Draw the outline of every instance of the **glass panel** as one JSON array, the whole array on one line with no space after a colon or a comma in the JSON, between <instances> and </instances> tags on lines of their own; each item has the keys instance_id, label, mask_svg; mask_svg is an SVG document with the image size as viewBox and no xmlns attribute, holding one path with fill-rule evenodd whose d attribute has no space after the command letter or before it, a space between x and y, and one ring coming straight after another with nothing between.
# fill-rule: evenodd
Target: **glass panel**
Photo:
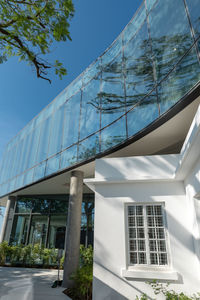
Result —
<instances>
[{"instance_id":1,"label":"glass panel","mask_svg":"<svg viewBox=\"0 0 200 300\"><path fill-rule=\"evenodd\" d=\"M32 183L33 179L34 168L33 170L33 168L29 170L24 174L24 183L23 184L24 186L29 184Z\"/></svg>"},{"instance_id":2,"label":"glass panel","mask_svg":"<svg viewBox=\"0 0 200 300\"><path fill-rule=\"evenodd\" d=\"M81 232L80 243L88 247L88 245L93 245L93 230L94 218L93 220L94 215L92 214L87 214L87 215L82 213L81 220Z\"/></svg>"},{"instance_id":3,"label":"glass panel","mask_svg":"<svg viewBox=\"0 0 200 300\"><path fill-rule=\"evenodd\" d=\"M38 146L40 134L40 126L36 128L35 128L32 133L31 143L30 146L29 159L27 161L27 168L30 168L34 166L35 164L35 162Z\"/></svg>"},{"instance_id":4,"label":"glass panel","mask_svg":"<svg viewBox=\"0 0 200 300\"><path fill-rule=\"evenodd\" d=\"M124 44L126 44L136 33L140 28L145 20L146 16L146 11L145 6L146 5L142 4L139 10L132 20L131 21L126 27L124 31L123 30L124 36Z\"/></svg>"},{"instance_id":5,"label":"glass panel","mask_svg":"<svg viewBox=\"0 0 200 300\"><path fill-rule=\"evenodd\" d=\"M24 174L17 176L16 179L15 185L15 189L18 189L23 186Z\"/></svg>"},{"instance_id":6,"label":"glass panel","mask_svg":"<svg viewBox=\"0 0 200 300\"><path fill-rule=\"evenodd\" d=\"M67 99L66 90L66 89L60 93L54 100L52 104L52 105L55 111L56 110L60 107L60 106L64 104Z\"/></svg>"},{"instance_id":7,"label":"glass panel","mask_svg":"<svg viewBox=\"0 0 200 300\"><path fill-rule=\"evenodd\" d=\"M185 95L200 79L200 66L197 59L196 52L193 47L189 53L181 62L165 81L160 85L158 89L159 92L160 108L162 114L166 111Z\"/></svg>"},{"instance_id":8,"label":"glass panel","mask_svg":"<svg viewBox=\"0 0 200 300\"><path fill-rule=\"evenodd\" d=\"M26 148L27 144L26 146L27 141L27 137L25 137L21 142L20 151L21 149L20 153L20 157L18 169L18 174L21 174L23 172L24 166L24 157L26 152Z\"/></svg>"},{"instance_id":9,"label":"glass panel","mask_svg":"<svg viewBox=\"0 0 200 300\"><path fill-rule=\"evenodd\" d=\"M110 148L123 141L126 137L126 122L125 117L123 117L108 127L101 131L101 151L105 151L105 150Z\"/></svg>"},{"instance_id":10,"label":"glass panel","mask_svg":"<svg viewBox=\"0 0 200 300\"><path fill-rule=\"evenodd\" d=\"M34 244L38 244L41 246L45 246L47 230L47 216L32 216L30 232L29 240L29 244L36 245Z\"/></svg>"},{"instance_id":11,"label":"glass panel","mask_svg":"<svg viewBox=\"0 0 200 300\"><path fill-rule=\"evenodd\" d=\"M44 177L45 173L46 161L40 164L34 168L34 181L36 181Z\"/></svg>"},{"instance_id":12,"label":"glass panel","mask_svg":"<svg viewBox=\"0 0 200 300\"><path fill-rule=\"evenodd\" d=\"M65 234L67 218L66 215L61 215L57 216L51 216L50 221L49 234L47 247L50 248L55 248L56 236L56 235L59 231L59 238L64 241L65 239Z\"/></svg>"},{"instance_id":13,"label":"glass panel","mask_svg":"<svg viewBox=\"0 0 200 300\"><path fill-rule=\"evenodd\" d=\"M122 74L122 54L116 57L113 61L103 66L102 79L101 105L101 128L107 125L116 119L120 116L125 112L125 103L124 84L124 80Z\"/></svg>"},{"instance_id":14,"label":"glass panel","mask_svg":"<svg viewBox=\"0 0 200 300\"><path fill-rule=\"evenodd\" d=\"M97 76L97 75L101 70L101 60L99 59L91 65L86 69L83 75L83 85L85 85L90 82L93 78Z\"/></svg>"},{"instance_id":15,"label":"glass panel","mask_svg":"<svg viewBox=\"0 0 200 300\"><path fill-rule=\"evenodd\" d=\"M191 22L194 29L194 30L196 37L197 38L200 34L200 22L199 5L199 0L186 0L189 11Z\"/></svg>"},{"instance_id":16,"label":"glass panel","mask_svg":"<svg viewBox=\"0 0 200 300\"><path fill-rule=\"evenodd\" d=\"M53 116L51 120L51 129L49 143L48 157L61 151L62 140L63 132L63 126L64 108L66 106L62 105L57 111L55 111Z\"/></svg>"},{"instance_id":17,"label":"glass panel","mask_svg":"<svg viewBox=\"0 0 200 300\"><path fill-rule=\"evenodd\" d=\"M157 118L158 118L159 114L157 101L157 97L154 95L150 95L150 96L146 98L138 105L136 105L134 109L129 112L128 112L127 116L128 132L128 136L131 136L135 134L147 126Z\"/></svg>"},{"instance_id":18,"label":"glass panel","mask_svg":"<svg viewBox=\"0 0 200 300\"><path fill-rule=\"evenodd\" d=\"M100 98L99 94L100 92L100 76L99 76L95 78L83 89L82 101L81 112L80 133L80 139L82 139L100 129Z\"/></svg>"},{"instance_id":19,"label":"glass panel","mask_svg":"<svg viewBox=\"0 0 200 300\"><path fill-rule=\"evenodd\" d=\"M137 252L130 252L130 264L137 264Z\"/></svg>"},{"instance_id":20,"label":"glass panel","mask_svg":"<svg viewBox=\"0 0 200 300\"><path fill-rule=\"evenodd\" d=\"M68 99L72 96L74 95L81 89L82 85L82 73L79 77L78 75L78 78L77 78L67 87L66 92L66 98Z\"/></svg>"},{"instance_id":21,"label":"glass panel","mask_svg":"<svg viewBox=\"0 0 200 300\"><path fill-rule=\"evenodd\" d=\"M117 56L122 52L122 36L119 36L118 38L104 54L102 57L102 69L104 69L108 63L109 63Z\"/></svg>"},{"instance_id":22,"label":"glass panel","mask_svg":"<svg viewBox=\"0 0 200 300\"><path fill-rule=\"evenodd\" d=\"M94 156L98 153L99 153L99 133L97 134L92 136L85 140L79 144L78 157L79 160L85 160Z\"/></svg>"},{"instance_id":23,"label":"glass panel","mask_svg":"<svg viewBox=\"0 0 200 300\"><path fill-rule=\"evenodd\" d=\"M153 54L154 56L156 66L157 80L160 81L166 75L189 48L193 42L192 39L189 25L183 1L181 0L173 1L175 0L169 0L167 1L158 1L156 6L152 10L149 15L151 37L152 41Z\"/></svg>"},{"instance_id":24,"label":"glass panel","mask_svg":"<svg viewBox=\"0 0 200 300\"><path fill-rule=\"evenodd\" d=\"M52 200L51 203L51 213L65 213L65 215L67 215L68 209L68 195L66 195L66 200Z\"/></svg>"},{"instance_id":25,"label":"glass panel","mask_svg":"<svg viewBox=\"0 0 200 300\"><path fill-rule=\"evenodd\" d=\"M46 199L43 198L38 196L36 200L36 198L32 199L32 213L49 213L50 207L50 200Z\"/></svg>"},{"instance_id":26,"label":"glass panel","mask_svg":"<svg viewBox=\"0 0 200 300\"><path fill-rule=\"evenodd\" d=\"M13 245L18 245L25 244L26 242L27 234L28 232L29 216L15 216L13 222L12 230L10 238L10 243Z\"/></svg>"},{"instance_id":27,"label":"glass panel","mask_svg":"<svg viewBox=\"0 0 200 300\"><path fill-rule=\"evenodd\" d=\"M80 107L81 93L79 92L67 101L65 105L64 118L63 138L62 145L62 149L66 148L75 143L78 141L79 122L80 114Z\"/></svg>"},{"instance_id":28,"label":"glass panel","mask_svg":"<svg viewBox=\"0 0 200 300\"><path fill-rule=\"evenodd\" d=\"M157 1L158 0L146 0L147 10L149 12Z\"/></svg>"},{"instance_id":29,"label":"glass panel","mask_svg":"<svg viewBox=\"0 0 200 300\"><path fill-rule=\"evenodd\" d=\"M29 198L25 198L18 200L16 206L16 213L30 213L32 208L32 200Z\"/></svg>"},{"instance_id":30,"label":"glass panel","mask_svg":"<svg viewBox=\"0 0 200 300\"><path fill-rule=\"evenodd\" d=\"M26 139L25 150L23 154L23 165L21 170L23 173L25 169L26 171L26 167L29 159L30 147L31 147L32 131L27 137ZM13 162L14 164L14 161Z\"/></svg>"},{"instance_id":31,"label":"glass panel","mask_svg":"<svg viewBox=\"0 0 200 300\"><path fill-rule=\"evenodd\" d=\"M15 184L16 178L14 178L14 179L10 181L9 191L13 191L15 188Z\"/></svg>"},{"instance_id":32,"label":"glass panel","mask_svg":"<svg viewBox=\"0 0 200 300\"><path fill-rule=\"evenodd\" d=\"M47 160L47 164L45 174L45 176L52 174L58 171L59 169L60 158L60 154L58 155L57 155Z\"/></svg>"},{"instance_id":33,"label":"glass panel","mask_svg":"<svg viewBox=\"0 0 200 300\"><path fill-rule=\"evenodd\" d=\"M49 142L49 137L51 122L50 123L51 119L49 118L48 118L41 124L41 128L39 144L37 152L37 158L36 163L38 163L46 159L47 157Z\"/></svg>"},{"instance_id":34,"label":"glass panel","mask_svg":"<svg viewBox=\"0 0 200 300\"><path fill-rule=\"evenodd\" d=\"M77 145L76 145L69 148L65 150L65 151L61 153L61 165L60 167L61 169L69 167L71 165L72 165L77 162Z\"/></svg>"},{"instance_id":35,"label":"glass panel","mask_svg":"<svg viewBox=\"0 0 200 300\"><path fill-rule=\"evenodd\" d=\"M148 37L148 33L146 21L140 30L135 37L135 38L130 41L124 50L124 54L126 78L126 99L127 107L131 107L134 104L140 100L153 88L154 84L153 74L152 55Z\"/></svg>"}]
</instances>

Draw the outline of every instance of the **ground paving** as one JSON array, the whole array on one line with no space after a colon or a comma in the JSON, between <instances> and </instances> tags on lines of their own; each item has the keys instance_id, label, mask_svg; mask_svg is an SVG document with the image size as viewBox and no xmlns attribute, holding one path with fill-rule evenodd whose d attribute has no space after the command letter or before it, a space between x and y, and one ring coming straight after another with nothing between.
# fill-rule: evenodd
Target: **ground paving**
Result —
<instances>
[{"instance_id":1,"label":"ground paving","mask_svg":"<svg viewBox=\"0 0 200 300\"><path fill-rule=\"evenodd\" d=\"M65 289L61 287L55 288L51 288L52 283L57 279L57 270L53 270L22 268L0 267L0 299L3 300L71 300L61 292ZM62 270L61 275L62 277Z\"/></svg>"}]
</instances>

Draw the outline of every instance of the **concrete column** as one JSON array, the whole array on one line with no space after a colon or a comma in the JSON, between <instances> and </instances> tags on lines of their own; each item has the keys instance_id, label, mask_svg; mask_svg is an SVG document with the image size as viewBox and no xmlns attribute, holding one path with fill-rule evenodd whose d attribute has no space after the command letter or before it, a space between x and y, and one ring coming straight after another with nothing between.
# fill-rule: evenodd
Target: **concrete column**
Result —
<instances>
[{"instance_id":1,"label":"concrete column","mask_svg":"<svg viewBox=\"0 0 200 300\"><path fill-rule=\"evenodd\" d=\"M13 206L13 202L14 202L16 198L12 196L10 196L7 201L7 203L4 217L2 227L0 239L0 243L4 241L6 236L7 236L6 232L7 226L8 228L8 224L10 213L11 207Z\"/></svg>"},{"instance_id":2,"label":"concrete column","mask_svg":"<svg viewBox=\"0 0 200 300\"><path fill-rule=\"evenodd\" d=\"M65 262L64 261L63 287L69 288L73 286L73 282L70 278L71 274L75 272L79 266L79 258L80 240L81 218L82 195L83 193L83 171L72 171L71 175L70 186L70 194L69 198L68 217L67 222L66 239Z\"/></svg>"}]
</instances>

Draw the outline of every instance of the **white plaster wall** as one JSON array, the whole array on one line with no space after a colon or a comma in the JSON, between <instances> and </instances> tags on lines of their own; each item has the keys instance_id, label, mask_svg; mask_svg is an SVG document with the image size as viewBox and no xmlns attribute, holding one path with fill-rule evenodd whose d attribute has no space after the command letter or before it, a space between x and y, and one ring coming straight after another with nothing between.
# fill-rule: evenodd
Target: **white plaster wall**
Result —
<instances>
[{"instance_id":1,"label":"white plaster wall","mask_svg":"<svg viewBox=\"0 0 200 300\"><path fill-rule=\"evenodd\" d=\"M95 170L95 179L99 180L104 178L108 179L112 178L112 180L124 178L129 179L143 179L148 177L153 178L165 179L171 177L173 177L178 164L179 155L164 155L146 156L130 157L122 158L102 159L98 159L95 161L96 165Z\"/></svg>"},{"instance_id":2,"label":"white plaster wall","mask_svg":"<svg viewBox=\"0 0 200 300\"><path fill-rule=\"evenodd\" d=\"M193 234L194 244L196 252L196 254L198 258L198 262L200 263L200 196L200 157L198 161L196 161L195 165L185 180L185 184L186 194L191 207L193 222Z\"/></svg>"},{"instance_id":3,"label":"white plaster wall","mask_svg":"<svg viewBox=\"0 0 200 300\"><path fill-rule=\"evenodd\" d=\"M111 184L107 182L106 184L100 184L96 186L95 205L95 230L94 234L95 238L94 247L94 287L93 300L100 300L106 299L113 300L123 300L127 299L131 300L141 293L146 292L150 299L155 298L151 288L144 282L147 280L128 280L122 277L121 272L126 266L125 218L124 213L124 204L135 202L165 202L167 217L171 255L173 267L179 274L179 280L175 283L171 283L171 288L191 294L196 291L200 290L200 272L194 248L193 237L193 220L191 219L192 209L188 197L185 196L185 188L183 182L176 181L172 182L151 182L120 184ZM155 299L163 299L159 295Z\"/></svg>"}]
</instances>

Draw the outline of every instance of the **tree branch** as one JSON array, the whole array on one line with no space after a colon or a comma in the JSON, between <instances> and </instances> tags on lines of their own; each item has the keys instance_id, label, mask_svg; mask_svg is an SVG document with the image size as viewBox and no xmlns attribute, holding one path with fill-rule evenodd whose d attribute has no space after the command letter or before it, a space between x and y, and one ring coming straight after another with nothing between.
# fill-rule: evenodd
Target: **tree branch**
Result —
<instances>
[{"instance_id":1,"label":"tree branch","mask_svg":"<svg viewBox=\"0 0 200 300\"><path fill-rule=\"evenodd\" d=\"M42 74L46 75L46 74L43 69L48 69L52 67L45 65L45 64L38 61L36 55L32 55L34 54L26 47L18 36L10 34L9 31L6 30L2 28L0 28L0 32L5 35L12 39L14 39L17 44L18 44L17 48L23 50L27 55L29 59L34 65L36 70L37 76L39 78L40 78L44 79L50 82L48 83L51 83L51 80L49 79L40 74ZM9 43L15 46L16 48L16 45L6 39L6 41L9 45Z\"/></svg>"}]
</instances>

